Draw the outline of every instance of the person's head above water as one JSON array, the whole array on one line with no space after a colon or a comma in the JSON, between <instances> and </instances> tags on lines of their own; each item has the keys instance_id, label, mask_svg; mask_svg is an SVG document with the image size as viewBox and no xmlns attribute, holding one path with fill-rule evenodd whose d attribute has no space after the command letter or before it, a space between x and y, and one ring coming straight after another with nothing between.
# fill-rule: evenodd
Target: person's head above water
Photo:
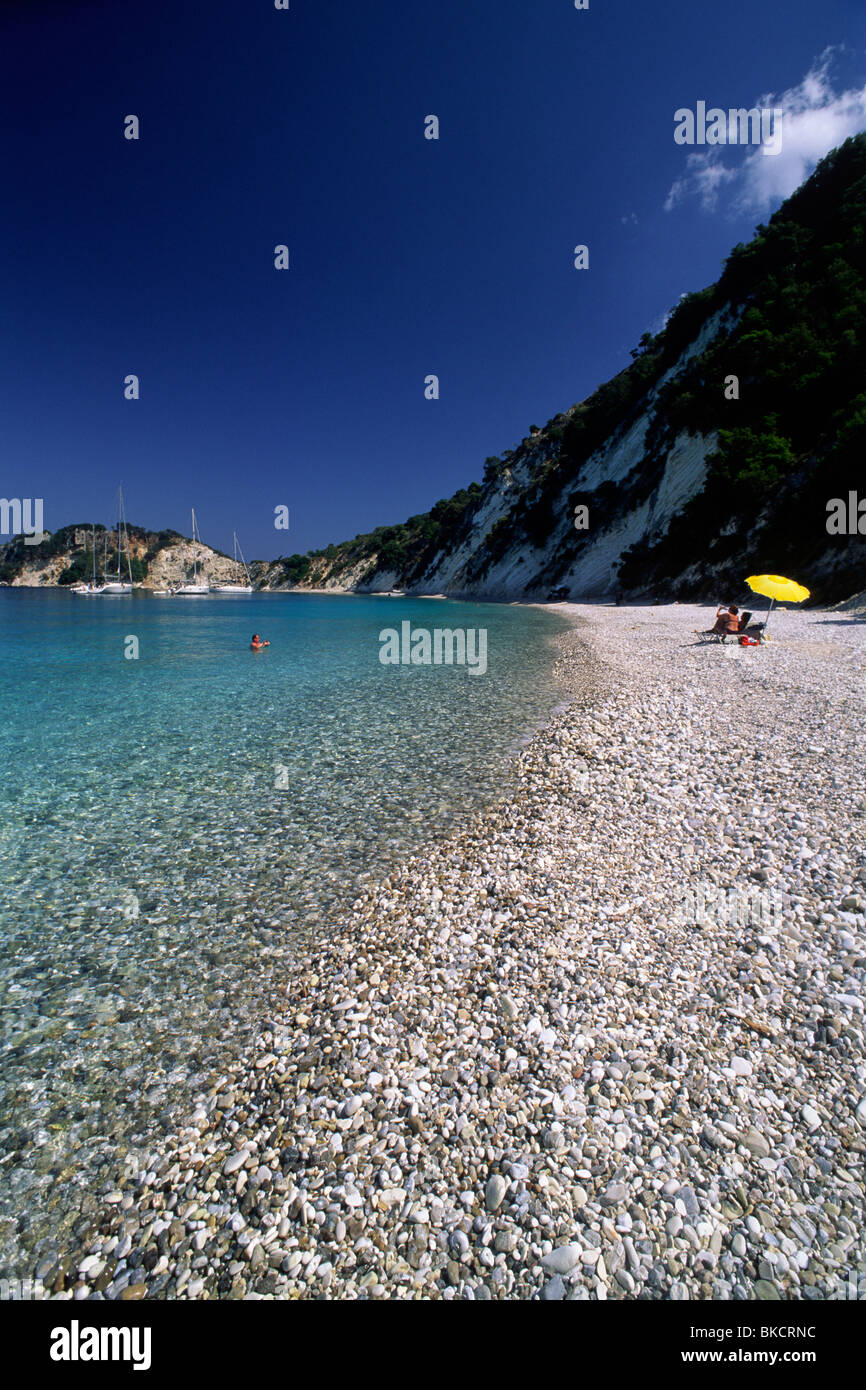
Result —
<instances>
[{"instance_id":1,"label":"person's head above water","mask_svg":"<svg viewBox=\"0 0 866 1390\"><path fill-rule=\"evenodd\" d=\"M254 633L251 640L254 642L258 642L260 640L259 638L259 634L255 633Z\"/></svg>"}]
</instances>

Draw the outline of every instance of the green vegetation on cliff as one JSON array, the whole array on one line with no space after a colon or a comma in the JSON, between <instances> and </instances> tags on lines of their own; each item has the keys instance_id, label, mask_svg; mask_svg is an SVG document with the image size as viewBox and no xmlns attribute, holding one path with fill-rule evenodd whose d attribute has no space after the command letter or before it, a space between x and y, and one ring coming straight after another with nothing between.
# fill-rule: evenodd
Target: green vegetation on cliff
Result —
<instances>
[{"instance_id":1,"label":"green vegetation on cliff","mask_svg":"<svg viewBox=\"0 0 866 1390\"><path fill-rule=\"evenodd\" d=\"M624 586L667 585L689 562L699 566L699 588L725 575L727 555L738 550L738 537L753 528L749 544L755 570L793 568L804 574L826 546L826 499L844 495L862 479L866 438L866 136L860 134L832 153L747 245L735 247L712 294L716 304L730 303L742 311L732 332L715 340L659 393L665 427L662 445L671 443L679 431L718 433L718 450L709 458L707 483L675 519L664 537L649 539L626 556L619 575ZM729 374L739 377L739 401L726 400L722 387Z\"/></svg>"},{"instance_id":2,"label":"green vegetation on cliff","mask_svg":"<svg viewBox=\"0 0 866 1390\"><path fill-rule=\"evenodd\" d=\"M327 560L329 577L336 580L345 571L361 566L361 582L371 579L376 572L396 572L404 583L410 584L419 578L440 552L452 548L467 531L483 490L478 483L471 483L468 489L460 489L451 499L442 499L427 513L411 517L403 524L380 527L368 534L360 534L351 541L310 552L307 556L294 555L277 562L282 572L282 579L275 581L301 584L313 577L317 558Z\"/></svg>"},{"instance_id":3,"label":"green vegetation on cliff","mask_svg":"<svg viewBox=\"0 0 866 1390\"><path fill-rule=\"evenodd\" d=\"M65 525L52 533L46 533L37 546L27 544L23 536L16 536L0 548L0 583L10 584L32 568L44 570L55 560L65 559L69 562L57 572L57 582L64 587L92 578L94 566L93 523ZM128 525L127 530L130 550L129 561L133 582L138 583L146 579L152 562L162 550L186 539L172 528L153 533L134 525ZM117 532L100 523L96 525L95 566L98 578L117 573ZM126 572L126 550L124 546L122 570Z\"/></svg>"}]
</instances>

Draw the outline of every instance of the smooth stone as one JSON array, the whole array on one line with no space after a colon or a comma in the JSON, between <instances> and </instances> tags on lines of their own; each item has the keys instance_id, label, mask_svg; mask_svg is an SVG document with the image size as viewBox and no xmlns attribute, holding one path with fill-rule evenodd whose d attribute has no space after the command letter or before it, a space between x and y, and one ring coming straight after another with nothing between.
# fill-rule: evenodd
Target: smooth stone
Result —
<instances>
[{"instance_id":1,"label":"smooth stone","mask_svg":"<svg viewBox=\"0 0 866 1390\"><path fill-rule=\"evenodd\" d=\"M781 1301L781 1295L775 1284L765 1279L759 1279L754 1286L756 1296L758 1300L765 1301Z\"/></svg>"},{"instance_id":2,"label":"smooth stone","mask_svg":"<svg viewBox=\"0 0 866 1390\"><path fill-rule=\"evenodd\" d=\"M756 1157L769 1157L770 1151L770 1145L764 1136L758 1130L751 1129L744 1134L739 1141Z\"/></svg>"},{"instance_id":3,"label":"smooth stone","mask_svg":"<svg viewBox=\"0 0 866 1390\"><path fill-rule=\"evenodd\" d=\"M678 1191L676 1195L677 1199L683 1202L688 1216L695 1218L700 1215L700 1206L693 1189L689 1186L683 1186Z\"/></svg>"},{"instance_id":4,"label":"smooth stone","mask_svg":"<svg viewBox=\"0 0 866 1390\"><path fill-rule=\"evenodd\" d=\"M560 1247L542 1257L542 1265L545 1270L560 1275L568 1274L575 1268L580 1261L582 1252L581 1247L575 1244L569 1244Z\"/></svg>"},{"instance_id":5,"label":"smooth stone","mask_svg":"<svg viewBox=\"0 0 866 1390\"><path fill-rule=\"evenodd\" d=\"M565 1285L561 1277L557 1274L545 1285L541 1292L541 1299L544 1301L560 1301L564 1299L566 1294L566 1290Z\"/></svg>"},{"instance_id":6,"label":"smooth stone","mask_svg":"<svg viewBox=\"0 0 866 1390\"><path fill-rule=\"evenodd\" d=\"M485 1203L487 1211L491 1213L496 1212L504 1200L508 1186L506 1179L501 1174L493 1174L488 1180L485 1190Z\"/></svg>"}]
</instances>

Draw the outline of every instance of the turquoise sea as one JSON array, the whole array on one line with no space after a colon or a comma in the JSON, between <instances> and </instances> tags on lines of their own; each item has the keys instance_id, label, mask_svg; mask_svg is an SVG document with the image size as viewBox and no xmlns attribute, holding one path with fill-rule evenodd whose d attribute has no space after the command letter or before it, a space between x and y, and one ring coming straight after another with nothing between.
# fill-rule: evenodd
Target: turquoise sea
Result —
<instances>
[{"instance_id":1,"label":"turquoise sea","mask_svg":"<svg viewBox=\"0 0 866 1390\"><path fill-rule=\"evenodd\" d=\"M507 787L509 762L522 739L562 700L551 675L562 618L536 609L416 599L304 595L265 595L170 599L141 594L85 599L66 592L0 588L0 998L3 1021L0 1084L0 1273L30 1274L34 1250L63 1249L65 1234L111 1180L124 1156L140 1154L182 1114L191 1096L260 1029L299 938L315 937L353 896L353 886L449 831ZM487 629L487 674L456 666L382 666L378 632L408 619L414 627ZM264 653L248 649L254 630L273 642Z\"/></svg>"}]
</instances>

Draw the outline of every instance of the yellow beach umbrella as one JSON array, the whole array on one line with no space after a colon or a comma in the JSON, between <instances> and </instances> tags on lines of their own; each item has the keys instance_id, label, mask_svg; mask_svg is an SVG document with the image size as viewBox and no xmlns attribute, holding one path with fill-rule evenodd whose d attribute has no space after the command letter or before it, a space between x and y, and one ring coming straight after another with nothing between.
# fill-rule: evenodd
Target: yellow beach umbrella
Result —
<instances>
[{"instance_id":1,"label":"yellow beach umbrella","mask_svg":"<svg viewBox=\"0 0 866 1390\"><path fill-rule=\"evenodd\" d=\"M790 579L776 575L749 576L746 582L753 592L771 599L764 631L768 625L774 601L801 602L810 597L810 590Z\"/></svg>"}]
</instances>

